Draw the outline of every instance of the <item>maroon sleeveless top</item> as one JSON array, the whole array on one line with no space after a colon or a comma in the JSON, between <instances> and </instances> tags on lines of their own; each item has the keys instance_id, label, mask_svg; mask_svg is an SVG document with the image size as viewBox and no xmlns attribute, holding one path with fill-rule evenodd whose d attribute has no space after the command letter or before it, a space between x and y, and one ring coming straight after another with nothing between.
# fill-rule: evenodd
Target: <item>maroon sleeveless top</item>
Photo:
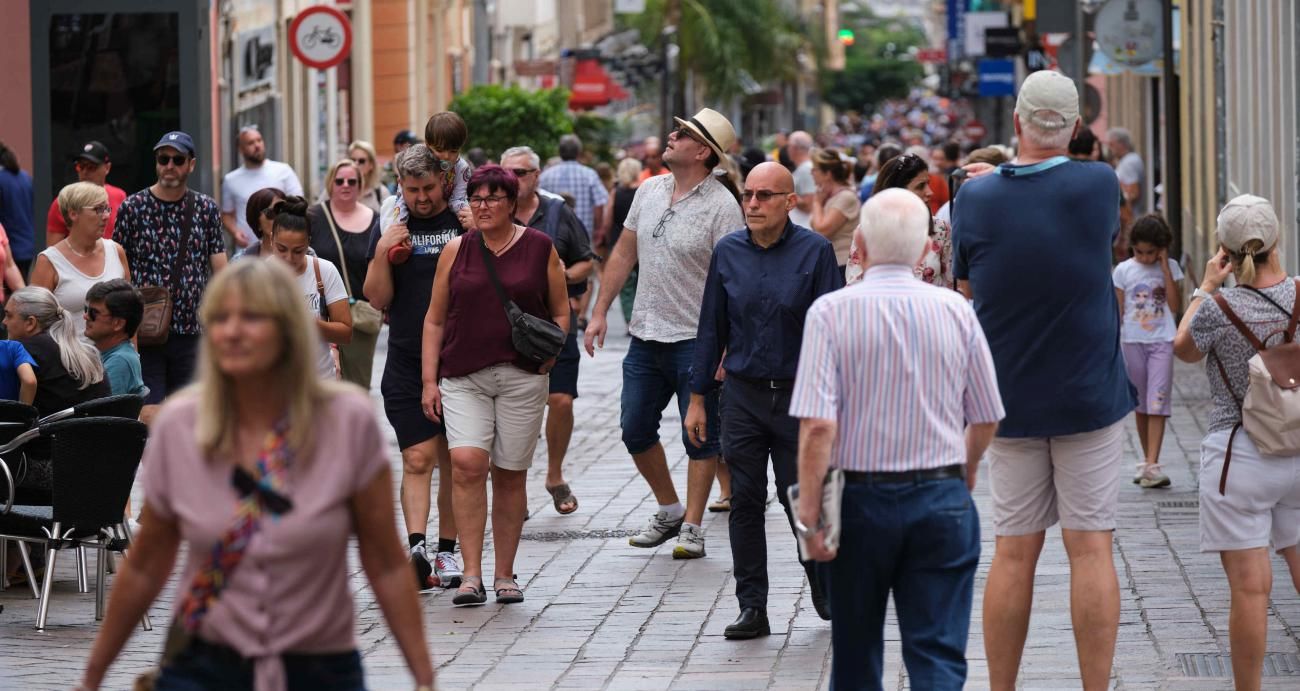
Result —
<instances>
[{"instance_id":1,"label":"maroon sleeveless top","mask_svg":"<svg viewBox=\"0 0 1300 691\"><path fill-rule=\"evenodd\" d=\"M450 292L439 370L440 377L461 377L499 363L512 363L529 372L538 372L538 366L522 358L513 348L510 323L485 267L479 230L464 233L449 278ZM549 320L551 316L547 305L549 259L554 246L546 233L527 227L516 243L502 255L493 257L496 272L508 296L526 313Z\"/></svg>"}]
</instances>

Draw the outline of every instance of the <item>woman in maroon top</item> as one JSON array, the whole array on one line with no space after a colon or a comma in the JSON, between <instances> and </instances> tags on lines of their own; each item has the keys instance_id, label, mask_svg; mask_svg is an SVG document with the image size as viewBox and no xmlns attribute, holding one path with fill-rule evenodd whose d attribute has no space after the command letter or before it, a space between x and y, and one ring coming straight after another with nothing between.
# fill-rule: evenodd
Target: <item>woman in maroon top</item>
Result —
<instances>
[{"instance_id":1,"label":"woman in maroon top","mask_svg":"<svg viewBox=\"0 0 1300 691\"><path fill-rule=\"evenodd\" d=\"M519 183L513 174L494 164L478 168L467 185L469 204L477 229L451 241L442 251L425 322L422 354L423 410L431 420L444 422L452 466L454 512L462 543L464 578L452 602L457 605L476 605L486 602L481 569L486 517L486 478L492 465L494 545L496 550L494 590L499 603L521 602L524 596L514 576L514 560L526 511L526 476L536 447L549 390L548 377L554 358L539 367L522 358L513 348L510 323L487 270L484 246L507 295L527 314L550 319L567 332L569 310L563 265L546 233L513 223Z\"/></svg>"}]
</instances>

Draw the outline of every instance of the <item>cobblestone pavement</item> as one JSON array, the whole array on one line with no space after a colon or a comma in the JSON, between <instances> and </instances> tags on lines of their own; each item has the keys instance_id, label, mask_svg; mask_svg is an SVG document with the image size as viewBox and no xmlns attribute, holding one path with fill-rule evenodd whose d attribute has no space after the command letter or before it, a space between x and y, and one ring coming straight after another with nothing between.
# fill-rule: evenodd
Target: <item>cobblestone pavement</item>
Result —
<instances>
[{"instance_id":1,"label":"cobblestone pavement","mask_svg":"<svg viewBox=\"0 0 1300 691\"><path fill-rule=\"evenodd\" d=\"M546 463L542 444L530 480L530 510L516 566L528 600L520 605L453 609L447 591L422 596L424 618L442 689L824 689L830 660L830 627L815 615L779 504L768 509L772 637L746 642L726 642L721 632L736 614L725 514L706 514L708 557L697 561L672 561L671 542L652 551L628 547L625 534L641 527L655 503L621 446L618 428L620 362L628 340L613 337L594 361L584 357L575 433L565 472L582 504L574 516L557 516L542 486ZM1178 366L1175 407L1162 455L1174 487L1144 491L1124 480L1115 560L1122 590L1123 606L1112 686L1118 689L1221 689L1231 686L1226 668L1228 592L1217 557L1197 552L1196 474L1207 399L1205 378L1197 369ZM78 594L70 559L59 560L48 630L34 631L36 605L25 589L0 592L0 689L65 689L75 684L95 632L93 593ZM1068 565L1057 530L1051 532L1038 572L1034 614L1020 678L1025 689L1079 688L1068 607ZM371 689L410 689L410 677L353 555L350 569L358 613L358 639ZM1292 676L1266 676L1266 688L1300 688L1300 600L1277 558L1268 637L1271 670ZM136 633L112 670L106 688L128 688L131 677L156 661L174 584L153 608L154 631ZM987 688L987 671L979 621L983 581L993 549L986 476L975 493L983 518L984 541L969 652L971 688ZM679 490L684 492L686 463L674 407L664 419L662 433ZM907 688L895 622L886 628L886 688ZM396 444L392 444L395 477L401 471ZM1129 430L1133 459L1138 459L1136 434Z\"/></svg>"}]
</instances>

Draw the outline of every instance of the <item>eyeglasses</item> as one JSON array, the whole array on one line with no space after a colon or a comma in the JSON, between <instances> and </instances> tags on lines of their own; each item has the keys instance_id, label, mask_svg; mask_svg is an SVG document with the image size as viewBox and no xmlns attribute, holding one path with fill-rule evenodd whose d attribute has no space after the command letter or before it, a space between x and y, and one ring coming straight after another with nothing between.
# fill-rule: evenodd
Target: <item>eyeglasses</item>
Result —
<instances>
[{"instance_id":1,"label":"eyeglasses","mask_svg":"<svg viewBox=\"0 0 1300 691\"><path fill-rule=\"evenodd\" d=\"M654 238L662 237L666 229L667 224L675 215L675 208L669 207L660 218L653 231L652 236Z\"/></svg>"},{"instance_id":2,"label":"eyeglasses","mask_svg":"<svg viewBox=\"0 0 1300 691\"><path fill-rule=\"evenodd\" d=\"M189 157L185 155L171 155L161 154L156 157L157 164L160 166L165 167L170 163L178 167L185 165L189 161Z\"/></svg>"},{"instance_id":3,"label":"eyeglasses","mask_svg":"<svg viewBox=\"0 0 1300 691\"><path fill-rule=\"evenodd\" d=\"M524 168L518 168L509 170L518 178L521 178L531 173L536 171L536 169Z\"/></svg>"},{"instance_id":4,"label":"eyeglasses","mask_svg":"<svg viewBox=\"0 0 1300 691\"><path fill-rule=\"evenodd\" d=\"M333 183L337 186L358 186L360 181L356 178L335 178Z\"/></svg>"},{"instance_id":5,"label":"eyeglasses","mask_svg":"<svg viewBox=\"0 0 1300 691\"><path fill-rule=\"evenodd\" d=\"M100 204L92 207L81 207L84 209L91 210L101 216L107 216L111 215L112 209L108 204Z\"/></svg>"},{"instance_id":6,"label":"eyeglasses","mask_svg":"<svg viewBox=\"0 0 1300 691\"><path fill-rule=\"evenodd\" d=\"M792 192L783 192L764 190L745 190L741 195L743 202L747 204L753 199L757 198L760 203L766 203L775 197L781 197L794 193Z\"/></svg>"},{"instance_id":7,"label":"eyeglasses","mask_svg":"<svg viewBox=\"0 0 1300 691\"><path fill-rule=\"evenodd\" d=\"M499 205L509 198L503 195L494 195L485 197L479 196L469 197L468 202L471 207L477 208L485 206L491 208Z\"/></svg>"}]
</instances>

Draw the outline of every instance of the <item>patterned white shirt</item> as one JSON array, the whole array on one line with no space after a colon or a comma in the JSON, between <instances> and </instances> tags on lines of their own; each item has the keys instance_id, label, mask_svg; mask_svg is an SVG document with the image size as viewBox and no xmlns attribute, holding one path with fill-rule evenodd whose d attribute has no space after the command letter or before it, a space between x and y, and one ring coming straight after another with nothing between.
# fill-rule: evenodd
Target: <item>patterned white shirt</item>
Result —
<instances>
[{"instance_id":1,"label":"patterned white shirt","mask_svg":"<svg viewBox=\"0 0 1300 691\"><path fill-rule=\"evenodd\" d=\"M973 310L959 293L915 279L910 266L870 266L859 283L819 298L808 313L790 413L794 417L836 420L839 429L831 453L831 467L856 471L899 471L931 469L965 462L964 425L997 422L1005 416L989 346Z\"/></svg>"}]
</instances>

